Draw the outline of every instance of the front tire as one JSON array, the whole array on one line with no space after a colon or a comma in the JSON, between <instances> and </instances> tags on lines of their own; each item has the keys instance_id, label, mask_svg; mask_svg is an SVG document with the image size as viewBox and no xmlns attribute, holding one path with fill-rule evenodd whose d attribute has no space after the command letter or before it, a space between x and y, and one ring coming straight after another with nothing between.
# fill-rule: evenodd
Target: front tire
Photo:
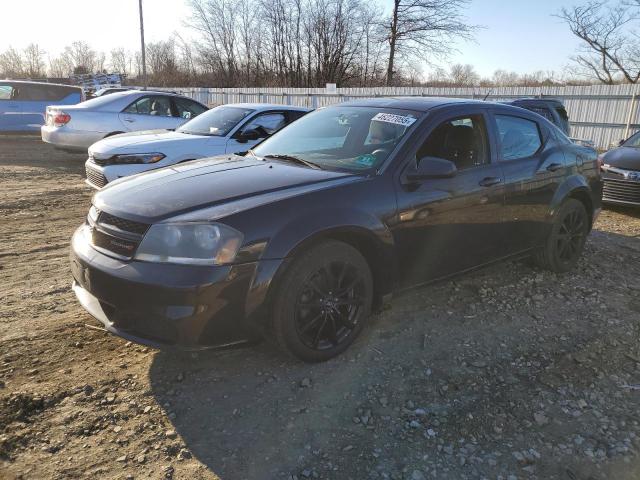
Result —
<instances>
[{"instance_id":1,"label":"front tire","mask_svg":"<svg viewBox=\"0 0 640 480\"><path fill-rule=\"evenodd\" d=\"M306 362L318 362L327 360L343 352L361 332L370 316L373 294L373 284L371 271L367 262L358 250L347 244L336 241L326 241L299 255L284 276L278 287L273 306L272 334L282 350Z\"/></svg>"},{"instance_id":2,"label":"front tire","mask_svg":"<svg viewBox=\"0 0 640 480\"><path fill-rule=\"evenodd\" d=\"M562 204L556 216L550 233L543 248L535 254L534 259L535 263L542 268L558 273L563 273L572 269L576 264L581 256L589 229L589 221L586 209L580 201L570 198Z\"/></svg>"}]
</instances>

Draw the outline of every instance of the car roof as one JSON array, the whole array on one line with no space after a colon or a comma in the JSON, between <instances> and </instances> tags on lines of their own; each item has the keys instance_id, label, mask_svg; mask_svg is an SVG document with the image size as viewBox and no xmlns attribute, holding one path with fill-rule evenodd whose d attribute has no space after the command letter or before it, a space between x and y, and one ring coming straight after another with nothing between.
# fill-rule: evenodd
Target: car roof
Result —
<instances>
[{"instance_id":1,"label":"car roof","mask_svg":"<svg viewBox=\"0 0 640 480\"><path fill-rule=\"evenodd\" d=\"M276 109L281 109L299 111L304 111L306 112L312 110L307 107L280 104L262 103L227 103L219 106L231 106L241 108L253 109L258 111Z\"/></svg>"},{"instance_id":2,"label":"car roof","mask_svg":"<svg viewBox=\"0 0 640 480\"><path fill-rule=\"evenodd\" d=\"M41 82L33 81L17 80L3 79L5 80L0 79L0 82L28 85L38 85L53 86L82 89L77 85L62 84L58 83Z\"/></svg>"},{"instance_id":3,"label":"car roof","mask_svg":"<svg viewBox=\"0 0 640 480\"><path fill-rule=\"evenodd\" d=\"M502 102L500 103L517 105L519 104L534 105L546 105L550 104L559 105L563 105L563 102L561 100L553 98L519 98Z\"/></svg>"},{"instance_id":4,"label":"car roof","mask_svg":"<svg viewBox=\"0 0 640 480\"><path fill-rule=\"evenodd\" d=\"M369 107L386 108L393 108L425 112L434 108L452 104L461 105L467 104L470 105L485 105L488 103L481 100L447 97L380 97L378 98L368 98L350 101L338 104L336 105L347 106Z\"/></svg>"}]
</instances>

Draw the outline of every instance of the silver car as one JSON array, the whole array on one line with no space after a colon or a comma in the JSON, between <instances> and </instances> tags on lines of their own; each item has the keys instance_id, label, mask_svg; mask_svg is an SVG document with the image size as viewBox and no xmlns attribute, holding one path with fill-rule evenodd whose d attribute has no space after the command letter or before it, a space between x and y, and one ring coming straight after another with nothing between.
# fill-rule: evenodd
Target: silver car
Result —
<instances>
[{"instance_id":1,"label":"silver car","mask_svg":"<svg viewBox=\"0 0 640 480\"><path fill-rule=\"evenodd\" d=\"M174 129L208 109L205 105L186 97L177 94L162 92L131 90L99 97L74 105L48 106L46 112L46 123L41 128L42 140L62 149L76 151L86 151L88 147L99 140L112 135L135 131L161 129Z\"/></svg>"}]
</instances>

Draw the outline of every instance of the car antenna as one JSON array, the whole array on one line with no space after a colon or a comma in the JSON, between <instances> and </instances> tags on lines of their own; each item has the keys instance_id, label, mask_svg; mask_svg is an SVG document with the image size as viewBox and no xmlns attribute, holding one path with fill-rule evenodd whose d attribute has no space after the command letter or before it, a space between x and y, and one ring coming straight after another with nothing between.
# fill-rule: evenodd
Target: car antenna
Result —
<instances>
[{"instance_id":1,"label":"car antenna","mask_svg":"<svg viewBox=\"0 0 640 480\"><path fill-rule=\"evenodd\" d=\"M484 96L483 101L486 101L489 96L490 96L493 91L493 89L490 89L488 93Z\"/></svg>"}]
</instances>

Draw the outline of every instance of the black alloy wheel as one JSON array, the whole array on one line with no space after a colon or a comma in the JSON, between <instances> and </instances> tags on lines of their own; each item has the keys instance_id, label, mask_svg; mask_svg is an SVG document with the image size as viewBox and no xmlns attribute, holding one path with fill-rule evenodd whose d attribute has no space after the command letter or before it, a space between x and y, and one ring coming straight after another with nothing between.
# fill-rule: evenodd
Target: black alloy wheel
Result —
<instances>
[{"instance_id":1,"label":"black alloy wheel","mask_svg":"<svg viewBox=\"0 0 640 480\"><path fill-rule=\"evenodd\" d=\"M298 335L304 344L311 349L320 350L334 347L345 341L357 325L358 319L358 312L362 307L365 282L363 275L354 265L341 261L335 261L323 266L309 277L306 283L300 291L295 311L295 323Z\"/></svg>"},{"instance_id":2,"label":"black alloy wheel","mask_svg":"<svg viewBox=\"0 0 640 480\"><path fill-rule=\"evenodd\" d=\"M587 231L586 222L586 216L581 214L576 208L567 214L560 225L559 229L555 234L556 247L559 259L564 262L572 262L581 251Z\"/></svg>"},{"instance_id":3,"label":"black alloy wheel","mask_svg":"<svg viewBox=\"0 0 640 480\"><path fill-rule=\"evenodd\" d=\"M323 361L341 353L352 343L364 326L370 314L373 292L372 276L367 262L356 249L345 243L334 241L327 241L316 246L296 258L279 285L274 305L273 322L273 333L280 346L289 353L305 361Z\"/></svg>"},{"instance_id":4,"label":"black alloy wheel","mask_svg":"<svg viewBox=\"0 0 640 480\"><path fill-rule=\"evenodd\" d=\"M536 263L543 268L559 273L567 272L575 266L581 256L589 230L589 220L586 209L580 201L570 198L558 210L550 233L545 245L535 256Z\"/></svg>"}]
</instances>

